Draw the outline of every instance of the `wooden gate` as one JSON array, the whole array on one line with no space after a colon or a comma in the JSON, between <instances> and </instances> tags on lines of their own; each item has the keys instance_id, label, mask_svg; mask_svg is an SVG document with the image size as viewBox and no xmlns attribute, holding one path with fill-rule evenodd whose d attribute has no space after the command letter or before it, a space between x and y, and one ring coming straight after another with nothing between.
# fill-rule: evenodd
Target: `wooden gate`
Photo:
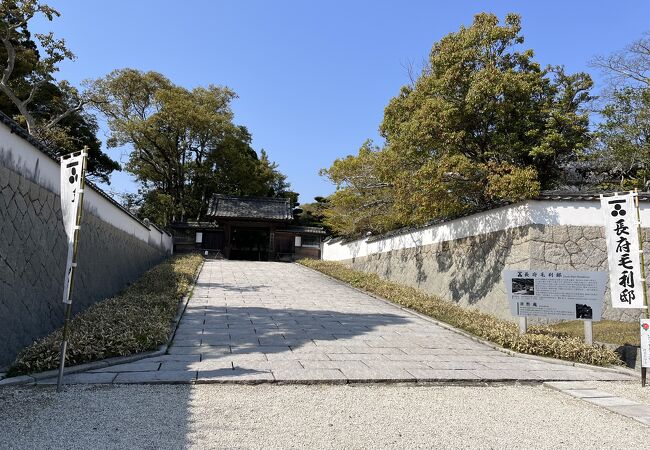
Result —
<instances>
[{"instance_id":1,"label":"wooden gate","mask_svg":"<svg viewBox=\"0 0 650 450\"><path fill-rule=\"evenodd\" d=\"M218 231L205 231L203 235L202 248L206 250L219 251L223 253L224 249L224 242L225 242L223 229Z\"/></svg>"}]
</instances>

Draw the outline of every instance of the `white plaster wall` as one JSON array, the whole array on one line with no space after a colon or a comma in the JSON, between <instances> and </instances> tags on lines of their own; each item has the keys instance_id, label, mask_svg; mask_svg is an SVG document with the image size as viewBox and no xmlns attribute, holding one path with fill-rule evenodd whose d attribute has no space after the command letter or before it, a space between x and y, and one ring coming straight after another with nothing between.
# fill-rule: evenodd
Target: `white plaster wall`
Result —
<instances>
[{"instance_id":1,"label":"white plaster wall","mask_svg":"<svg viewBox=\"0 0 650 450\"><path fill-rule=\"evenodd\" d=\"M604 218L599 201L545 201L529 200L529 201L490 210L437 225L432 225L412 232L384 238L372 242L362 239L349 242L324 242L322 255L324 260L339 261L392 251L437 243L535 224L546 225L604 226ZM650 204L641 203L641 223L650 226Z\"/></svg>"},{"instance_id":2,"label":"white plaster wall","mask_svg":"<svg viewBox=\"0 0 650 450\"><path fill-rule=\"evenodd\" d=\"M0 159L6 165L22 175L58 195L60 191L60 165L21 137L13 133L4 123L0 123ZM172 236L154 227L147 227L108 200L96 190L87 185L85 189L84 204L84 210L90 212L106 222L121 230L126 232L151 245L155 245L171 254L173 247Z\"/></svg>"}]
</instances>

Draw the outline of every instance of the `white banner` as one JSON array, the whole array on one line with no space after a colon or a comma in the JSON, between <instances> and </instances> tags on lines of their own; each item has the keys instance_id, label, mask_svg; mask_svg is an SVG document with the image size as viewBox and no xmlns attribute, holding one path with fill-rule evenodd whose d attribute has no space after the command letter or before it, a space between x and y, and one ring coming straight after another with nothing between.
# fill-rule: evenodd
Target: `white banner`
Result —
<instances>
[{"instance_id":1,"label":"white banner","mask_svg":"<svg viewBox=\"0 0 650 450\"><path fill-rule=\"evenodd\" d=\"M62 216L67 237L68 237L68 248L64 283L63 302L68 304L71 303L70 294L74 247L75 234L75 230L78 229L77 222L77 218L80 213L82 195L83 178L85 174L85 159L87 155L84 151L70 155L61 156L61 187L60 192Z\"/></svg>"},{"instance_id":2,"label":"white banner","mask_svg":"<svg viewBox=\"0 0 650 450\"><path fill-rule=\"evenodd\" d=\"M522 317L539 317L570 320L581 319L599 321L602 315L602 308L606 282L606 272L584 272L557 270L540 270L524 269L522 270L504 270L502 274L504 280L512 315Z\"/></svg>"},{"instance_id":3,"label":"white banner","mask_svg":"<svg viewBox=\"0 0 650 450\"><path fill-rule=\"evenodd\" d=\"M638 224L634 201L636 194L630 191L630 193L605 197L601 197L601 207L605 216L605 236L607 244L610 276L610 286L613 308L644 308L644 296L642 283L639 245Z\"/></svg>"},{"instance_id":4,"label":"white banner","mask_svg":"<svg viewBox=\"0 0 650 450\"><path fill-rule=\"evenodd\" d=\"M640 326L641 358L641 367L650 368L650 319L640 319Z\"/></svg>"}]
</instances>

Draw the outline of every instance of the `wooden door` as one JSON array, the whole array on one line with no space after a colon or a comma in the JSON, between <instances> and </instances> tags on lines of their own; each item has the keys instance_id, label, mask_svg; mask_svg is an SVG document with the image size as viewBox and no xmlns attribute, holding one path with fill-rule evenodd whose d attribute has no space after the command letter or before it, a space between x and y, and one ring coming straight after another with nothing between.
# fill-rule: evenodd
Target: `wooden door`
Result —
<instances>
[{"instance_id":1,"label":"wooden door","mask_svg":"<svg viewBox=\"0 0 650 450\"><path fill-rule=\"evenodd\" d=\"M203 239L202 248L207 250L218 251L223 252L224 248L224 232L221 230L217 231L205 231L203 235Z\"/></svg>"}]
</instances>

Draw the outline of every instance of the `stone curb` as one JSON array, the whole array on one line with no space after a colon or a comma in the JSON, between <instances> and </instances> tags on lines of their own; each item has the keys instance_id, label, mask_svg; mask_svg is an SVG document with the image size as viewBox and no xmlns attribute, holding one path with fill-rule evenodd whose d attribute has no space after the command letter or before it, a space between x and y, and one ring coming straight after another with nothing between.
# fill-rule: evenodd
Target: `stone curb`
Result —
<instances>
[{"instance_id":1,"label":"stone curb","mask_svg":"<svg viewBox=\"0 0 650 450\"><path fill-rule=\"evenodd\" d=\"M152 357L165 355L174 337L182 316L186 308L200 273L206 260L203 260L194 275L192 284L188 293L180 299L177 313L172 322L172 327L167 342L159 346L157 350L140 353L124 356L113 357L91 362L64 368L64 375L74 374L137 361ZM28 375L0 379L0 387L20 385L32 385L41 380L55 377L59 374L57 369L46 371Z\"/></svg>"},{"instance_id":2,"label":"stone curb","mask_svg":"<svg viewBox=\"0 0 650 450\"><path fill-rule=\"evenodd\" d=\"M193 292L199 276L204 266L205 262L205 258L204 257L201 263L194 274L192 283L188 292L181 300L178 307L177 313L173 320L173 325L167 343L160 347L159 350L160 350L164 347L164 353L166 353L174 338L182 317L183 316Z\"/></svg>"},{"instance_id":3,"label":"stone curb","mask_svg":"<svg viewBox=\"0 0 650 450\"><path fill-rule=\"evenodd\" d=\"M544 382L543 386L550 389L555 390L564 394L602 408L619 415L630 418L647 426L650 426L650 406L633 401L602 391L597 390L588 384L590 382Z\"/></svg>"},{"instance_id":4,"label":"stone curb","mask_svg":"<svg viewBox=\"0 0 650 450\"><path fill-rule=\"evenodd\" d=\"M630 369L614 367L604 367L540 356L520 353L500 346L492 342L480 338L476 336L413 310L409 308L399 305L386 299L358 288L319 271L298 263L293 263L300 267L328 278L338 283L381 301L406 312L428 321L448 330L456 333L487 346L493 349L512 356L560 365L570 366L631 376L638 378L640 374Z\"/></svg>"}]
</instances>

